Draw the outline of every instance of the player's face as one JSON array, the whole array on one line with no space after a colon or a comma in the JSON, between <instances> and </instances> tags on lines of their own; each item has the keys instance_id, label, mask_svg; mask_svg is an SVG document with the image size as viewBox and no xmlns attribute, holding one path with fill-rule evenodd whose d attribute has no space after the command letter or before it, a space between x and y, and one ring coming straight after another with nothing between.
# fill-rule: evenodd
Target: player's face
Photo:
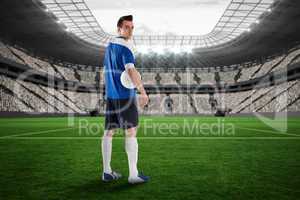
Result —
<instances>
[{"instance_id":1,"label":"player's face","mask_svg":"<svg viewBox=\"0 0 300 200\"><path fill-rule=\"evenodd\" d=\"M122 25L123 26L119 28L119 31L120 35L128 39L130 39L132 37L134 26L132 21L123 21Z\"/></svg>"}]
</instances>

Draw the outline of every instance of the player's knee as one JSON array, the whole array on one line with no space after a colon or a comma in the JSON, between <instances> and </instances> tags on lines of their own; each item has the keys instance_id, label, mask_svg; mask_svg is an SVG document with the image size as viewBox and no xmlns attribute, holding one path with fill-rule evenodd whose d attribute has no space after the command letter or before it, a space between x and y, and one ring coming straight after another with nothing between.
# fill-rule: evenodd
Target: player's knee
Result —
<instances>
[{"instance_id":1,"label":"player's knee","mask_svg":"<svg viewBox=\"0 0 300 200\"><path fill-rule=\"evenodd\" d=\"M124 132L126 132L126 137L136 137L136 127L134 127L129 129L128 129Z\"/></svg>"},{"instance_id":2,"label":"player's knee","mask_svg":"<svg viewBox=\"0 0 300 200\"><path fill-rule=\"evenodd\" d=\"M103 136L104 137L113 137L114 133L113 130L105 130Z\"/></svg>"}]
</instances>

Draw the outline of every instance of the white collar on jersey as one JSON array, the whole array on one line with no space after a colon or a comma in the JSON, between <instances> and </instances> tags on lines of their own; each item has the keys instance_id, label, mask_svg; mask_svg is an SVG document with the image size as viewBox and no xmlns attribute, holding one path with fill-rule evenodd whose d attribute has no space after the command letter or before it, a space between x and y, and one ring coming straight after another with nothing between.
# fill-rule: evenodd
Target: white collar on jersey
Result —
<instances>
[{"instance_id":1,"label":"white collar on jersey","mask_svg":"<svg viewBox=\"0 0 300 200\"><path fill-rule=\"evenodd\" d=\"M124 37L120 36L113 38L110 42L114 44L118 44L126 47L131 50L131 51L134 55L135 50L134 52L134 48L132 40L125 40Z\"/></svg>"}]
</instances>

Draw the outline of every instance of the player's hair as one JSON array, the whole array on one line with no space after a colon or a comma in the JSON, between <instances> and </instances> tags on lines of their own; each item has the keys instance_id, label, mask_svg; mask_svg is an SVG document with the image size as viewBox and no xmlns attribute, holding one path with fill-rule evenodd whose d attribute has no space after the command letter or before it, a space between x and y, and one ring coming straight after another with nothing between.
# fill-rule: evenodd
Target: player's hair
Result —
<instances>
[{"instance_id":1,"label":"player's hair","mask_svg":"<svg viewBox=\"0 0 300 200\"><path fill-rule=\"evenodd\" d=\"M121 27L124 20L125 21L133 21L133 16L131 15L126 15L128 16L123 16L119 18L117 25L117 27Z\"/></svg>"}]
</instances>

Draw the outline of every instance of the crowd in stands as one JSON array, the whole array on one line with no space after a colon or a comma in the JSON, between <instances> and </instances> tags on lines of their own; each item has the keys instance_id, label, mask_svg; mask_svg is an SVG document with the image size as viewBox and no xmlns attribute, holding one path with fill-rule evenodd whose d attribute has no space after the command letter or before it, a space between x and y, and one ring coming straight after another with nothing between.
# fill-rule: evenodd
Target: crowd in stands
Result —
<instances>
[{"instance_id":1,"label":"crowd in stands","mask_svg":"<svg viewBox=\"0 0 300 200\"><path fill-rule=\"evenodd\" d=\"M91 84L95 84L96 82L96 77L98 72L90 71L83 71L69 68L69 67L60 66L56 64L47 62L42 60L38 58L36 58L19 49L4 44L0 42L0 57L8 58L9 59L20 64L26 65L35 70L49 74L65 80L74 81L78 81L82 83Z\"/></svg>"},{"instance_id":2,"label":"crowd in stands","mask_svg":"<svg viewBox=\"0 0 300 200\"><path fill-rule=\"evenodd\" d=\"M300 81L296 81L286 82L282 84L266 88L256 89L248 91L232 93L199 94L171 94L169 95L172 100L171 107L169 103L170 101L168 95L158 94L150 95L150 102L148 106L139 112L146 114L213 114L218 110L225 110L232 114L241 113L266 112L296 111L300 111Z\"/></svg>"},{"instance_id":3,"label":"crowd in stands","mask_svg":"<svg viewBox=\"0 0 300 200\"><path fill-rule=\"evenodd\" d=\"M240 69L223 71L224 70L214 71L207 71L199 69L199 72L190 71L173 73L169 72L148 72L150 71L141 72L142 77L145 84L159 84L163 85L176 84L210 84L214 85L219 83L223 83L232 84L237 82L246 81L255 78L263 76L271 72L282 70L286 69L289 64L300 61L300 48L292 51L285 55L278 56L270 60L265 60L262 64L258 64L253 66ZM176 72L176 67L173 66L173 67ZM139 64L146 68L147 63L145 66Z\"/></svg>"},{"instance_id":4,"label":"crowd in stands","mask_svg":"<svg viewBox=\"0 0 300 200\"><path fill-rule=\"evenodd\" d=\"M275 86L264 88L257 88L247 91L232 93L196 94L151 94L149 104L144 108L139 111L143 114L213 114L219 109L226 110L230 113L271 112L288 111L300 111L300 101L299 99L300 83L298 80L283 83ZM105 109L105 101L102 94L92 93L84 93L59 90L15 79L0 75L0 111L12 111L44 113L88 113L92 110L97 110L102 114ZM207 72L203 71L196 72L194 71L155 72L141 71L142 78L145 85L170 85L209 84L214 85L240 82L263 76L271 72L286 69L289 64L295 63L300 61L300 49L295 49L286 54L253 66L229 71L220 70ZM103 73L99 72L91 72L74 69L47 62L29 55L21 50L4 44L0 42L0 56L12 60L17 63L26 65L38 71L53 75L59 78L67 80L90 84L95 84L97 79L103 80ZM170 67L178 62L183 64L183 60L174 58L173 62L163 62ZM150 59L146 61L137 59L137 62L156 62Z\"/></svg>"},{"instance_id":5,"label":"crowd in stands","mask_svg":"<svg viewBox=\"0 0 300 200\"><path fill-rule=\"evenodd\" d=\"M88 114L91 110L96 110L100 111L101 107L99 101L101 98L102 100L101 94L93 93L83 93L70 91L60 90L31 83L20 80L16 80L5 76L0 74L0 111L30 112L35 113L75 113Z\"/></svg>"}]
</instances>

